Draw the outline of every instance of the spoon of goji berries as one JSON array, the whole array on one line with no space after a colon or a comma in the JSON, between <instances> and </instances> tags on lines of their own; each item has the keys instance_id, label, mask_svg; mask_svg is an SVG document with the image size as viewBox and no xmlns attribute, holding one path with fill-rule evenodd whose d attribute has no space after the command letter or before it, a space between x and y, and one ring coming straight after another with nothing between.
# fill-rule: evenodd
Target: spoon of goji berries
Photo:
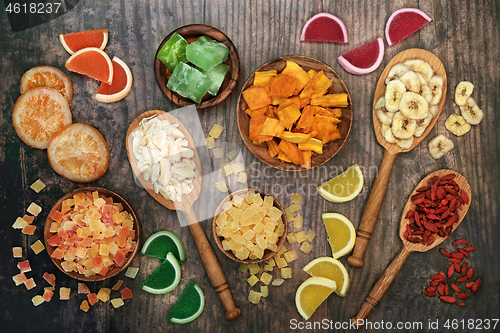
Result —
<instances>
[{"instance_id":1,"label":"spoon of goji berries","mask_svg":"<svg viewBox=\"0 0 500 333\"><path fill-rule=\"evenodd\" d=\"M467 213L471 200L471 189L467 180L458 172L451 170L443 169L430 174L419 183L411 194L404 208L401 219L399 236L403 242L403 246L401 250L372 289L355 318L351 319L359 326L362 326L364 321L385 294L411 252L425 252L435 247L444 241L459 225Z\"/></svg>"}]
</instances>

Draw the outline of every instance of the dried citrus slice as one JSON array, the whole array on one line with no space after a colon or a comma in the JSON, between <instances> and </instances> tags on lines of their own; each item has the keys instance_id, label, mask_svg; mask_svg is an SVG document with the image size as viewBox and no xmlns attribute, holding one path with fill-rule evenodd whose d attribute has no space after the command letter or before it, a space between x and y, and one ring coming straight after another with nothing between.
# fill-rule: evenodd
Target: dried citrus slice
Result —
<instances>
[{"instance_id":1,"label":"dried citrus slice","mask_svg":"<svg viewBox=\"0 0 500 333\"><path fill-rule=\"evenodd\" d=\"M362 75L370 73L377 69L380 65L383 59L384 53L384 43L382 38L377 38L377 39L344 53L337 58L338 62L347 72L358 75Z\"/></svg>"},{"instance_id":2,"label":"dried citrus slice","mask_svg":"<svg viewBox=\"0 0 500 333\"><path fill-rule=\"evenodd\" d=\"M355 164L339 175L323 183L318 189L318 193L325 199L329 201L339 203L349 201L355 198L361 191L363 187L363 175L358 165Z\"/></svg>"},{"instance_id":3,"label":"dried citrus slice","mask_svg":"<svg viewBox=\"0 0 500 333\"><path fill-rule=\"evenodd\" d=\"M68 76L60 70L51 66L36 66L25 72L21 79L20 90L22 94L27 90L38 87L46 87L55 89L63 95L69 104L71 103L73 92L72 83Z\"/></svg>"},{"instance_id":4,"label":"dried citrus slice","mask_svg":"<svg viewBox=\"0 0 500 333\"><path fill-rule=\"evenodd\" d=\"M85 48L78 51L74 54L66 61L65 66L68 70L89 76L97 80L111 84L113 77L113 66L111 60L107 54L98 48L90 47L89 48Z\"/></svg>"},{"instance_id":5,"label":"dried citrus slice","mask_svg":"<svg viewBox=\"0 0 500 333\"><path fill-rule=\"evenodd\" d=\"M165 259L168 253L172 253L180 263L186 262L186 253L184 245L181 240L177 235L170 231L164 230L165 231L160 231L153 234L147 239L143 246L140 254L153 257L163 260Z\"/></svg>"},{"instance_id":6,"label":"dried citrus slice","mask_svg":"<svg viewBox=\"0 0 500 333\"><path fill-rule=\"evenodd\" d=\"M328 13L320 13L315 15L307 21L303 28L300 39L301 41L310 42L323 42L344 43L348 42L347 30L345 24L337 17Z\"/></svg>"},{"instance_id":7,"label":"dried citrus slice","mask_svg":"<svg viewBox=\"0 0 500 333\"><path fill-rule=\"evenodd\" d=\"M49 142L55 133L67 125L72 124L72 116L67 100L56 90L51 88L39 87L28 90L19 97L14 106L12 114L12 120L16 132L23 142L34 148L44 149L48 147Z\"/></svg>"},{"instance_id":8,"label":"dried citrus slice","mask_svg":"<svg viewBox=\"0 0 500 333\"><path fill-rule=\"evenodd\" d=\"M103 50L107 44L108 38L108 29L98 29L96 30L92 30L60 35L59 36L62 45L66 50L66 51L72 55L78 51L84 48L91 47L95 47Z\"/></svg>"},{"instance_id":9,"label":"dried citrus slice","mask_svg":"<svg viewBox=\"0 0 500 333\"><path fill-rule=\"evenodd\" d=\"M349 276L347 271L344 265L337 260L333 258L329 257L320 257L313 260L306 265L303 269L305 272L314 277L323 277L335 281L337 287L335 291L336 294L344 298L349 287Z\"/></svg>"},{"instance_id":10,"label":"dried citrus slice","mask_svg":"<svg viewBox=\"0 0 500 333\"><path fill-rule=\"evenodd\" d=\"M353 249L356 236L355 230L351 222L343 215L336 213L323 213L322 217L328 236L328 241L332 250L332 257L337 259L349 253Z\"/></svg>"},{"instance_id":11,"label":"dried citrus slice","mask_svg":"<svg viewBox=\"0 0 500 333\"><path fill-rule=\"evenodd\" d=\"M321 305L336 288L336 282L322 277L310 277L299 286L296 292L295 300L297 309L299 313L304 319L308 320L319 306Z\"/></svg>"},{"instance_id":12,"label":"dried citrus slice","mask_svg":"<svg viewBox=\"0 0 500 333\"><path fill-rule=\"evenodd\" d=\"M108 146L104 138L98 130L91 126L79 123L75 123L68 126L56 133L50 142L47 150L49 162L53 169L59 174L75 182L90 182L99 178L106 172L108 165L110 156Z\"/></svg>"},{"instance_id":13,"label":"dried citrus slice","mask_svg":"<svg viewBox=\"0 0 500 333\"><path fill-rule=\"evenodd\" d=\"M181 295L172 308L168 313L166 319L170 322L178 324L185 324L191 322L201 315L204 309L205 303L204 293L194 280L191 279L186 286L183 291Z\"/></svg>"},{"instance_id":14,"label":"dried citrus slice","mask_svg":"<svg viewBox=\"0 0 500 333\"><path fill-rule=\"evenodd\" d=\"M178 261L172 253L168 253L167 257L149 277L141 284L141 288L145 291L155 294L163 294L168 292L172 290L179 284L181 275L181 268Z\"/></svg>"},{"instance_id":15,"label":"dried citrus slice","mask_svg":"<svg viewBox=\"0 0 500 333\"><path fill-rule=\"evenodd\" d=\"M115 56L112 61L113 67L113 80L111 85L104 82L101 84L96 94L96 100L102 102L109 103L118 101L122 99L130 92L132 85L133 77L132 79L132 74L127 64L117 57Z\"/></svg>"},{"instance_id":16,"label":"dried citrus slice","mask_svg":"<svg viewBox=\"0 0 500 333\"><path fill-rule=\"evenodd\" d=\"M391 46L395 45L420 29L432 20L425 12L415 8L404 8L394 12L387 21L385 30L385 34L388 45Z\"/></svg>"}]
</instances>

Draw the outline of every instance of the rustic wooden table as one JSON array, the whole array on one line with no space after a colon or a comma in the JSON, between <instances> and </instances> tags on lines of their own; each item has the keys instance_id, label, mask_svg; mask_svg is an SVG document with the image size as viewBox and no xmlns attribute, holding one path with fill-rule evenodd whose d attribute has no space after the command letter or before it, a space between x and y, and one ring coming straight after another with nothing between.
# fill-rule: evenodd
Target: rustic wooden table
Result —
<instances>
[{"instance_id":1,"label":"rustic wooden table","mask_svg":"<svg viewBox=\"0 0 500 333\"><path fill-rule=\"evenodd\" d=\"M49 22L23 31L13 33L3 5L0 20L1 115L0 120L0 214L3 226L0 230L0 332L151 332L172 331L195 332L284 332L307 326L296 310L294 299L296 289L308 276L302 269L311 259L331 254L321 218L323 212L338 212L348 217L357 228L384 152L375 139L371 108L375 85L385 65L399 51L416 47L431 51L441 59L448 74L448 91L443 113L427 138L414 151L397 156L377 226L365 256L364 268L352 268L341 258L350 275L351 287L346 297L330 296L309 321L319 330L352 331L338 328L356 314L370 290L402 246L398 233L401 212L414 186L429 173L442 168L449 168L461 172L471 184L473 199L468 215L453 235L442 246L450 250L454 239L467 238L477 249L468 260L483 283L478 293L467 299L467 306L462 308L421 294L431 275L449 267L437 248L425 253L412 253L383 299L368 318L376 331L387 331L389 322L395 330L398 321L410 325L396 331L446 331L445 322L457 324L453 332L474 332L482 326L487 332L494 331L485 321L500 317L500 255L495 243L499 233L500 161L498 133L500 98L497 92L500 82L500 2L492 0L418 1L241 1L66 1L67 6L77 3L73 9ZM131 121L142 112L153 109L169 111L177 108L163 97L154 79L153 61L157 46L169 32L181 26L195 23L211 25L227 34L238 50L241 62L241 73L237 88L223 104L198 112L205 136L215 122L225 127L221 140L240 146L249 176L249 185L273 193L285 206L291 202L290 192L304 193L304 229L316 231L313 251L308 255L299 252L299 259L292 263L293 278L279 287L270 287L270 295L257 306L247 300L250 287L245 280L249 276L238 271L238 264L225 257L214 246L210 220L201 222L223 268L237 304L242 310L241 318L231 322L225 321L223 308L205 272L188 229L180 226L176 212L167 210L135 184L125 147L125 135ZM133 292L135 297L116 310L110 304L97 303L86 314L78 308L84 297L76 292L77 282L56 269L46 252L35 255L29 246L43 236L42 229L51 206L65 193L86 185L72 182L54 173L48 163L45 151L30 148L18 138L12 125L11 112L19 93L19 79L31 67L43 64L63 68L68 55L59 43L58 34L99 28L109 28L108 54L118 56L129 64L134 76L133 90L124 100L109 105L97 102L94 96L98 82L70 72L75 92L71 107L74 121L92 125L102 132L111 150L109 169L101 179L90 184L118 192L134 207L142 225L142 242L155 231L170 229L181 237L187 249L188 261L182 267L182 280L178 288L164 295L153 295L142 291L138 286L158 264L154 259L138 255L131 265L140 268L137 278L133 280L121 275L108 281L88 284L91 290L112 286L120 277ZM236 101L245 79L261 64L282 55L306 55L326 62L340 74L352 94L354 119L350 135L343 149L320 172L286 173L267 167L250 154L240 137L236 122ZM385 23L393 11L405 7L419 7L434 19L422 29L396 46L386 48L382 64L375 72L362 76L350 75L335 60L342 53L384 35ZM455 137L445 129L444 122L449 114L460 112L453 102L454 86L463 79L475 83L474 97L485 113L484 121L462 137ZM365 182L362 193L349 203L333 204L316 195L316 186L355 163L364 171ZM299 38L303 23L320 11L335 14L347 25L349 44L301 43ZM197 320L184 326L169 324L164 318L191 277L202 287L206 298L206 308ZM71 300L60 301L57 293L51 302L34 307L30 298L43 292L46 282L40 277L46 271L55 273L58 285L72 288ZM29 259L37 286L28 292L24 286L16 287L11 277L19 272L11 251L14 246L23 246L23 259ZM44 209L34 222L38 228L33 236L25 236L10 227L34 200ZM455 148L441 160L432 160L426 148L429 138L442 133L453 140ZM28 187L39 178L48 186L38 195ZM413 323L423 323L421 328L408 329ZM440 326L429 328L429 323L437 321Z\"/></svg>"}]
</instances>

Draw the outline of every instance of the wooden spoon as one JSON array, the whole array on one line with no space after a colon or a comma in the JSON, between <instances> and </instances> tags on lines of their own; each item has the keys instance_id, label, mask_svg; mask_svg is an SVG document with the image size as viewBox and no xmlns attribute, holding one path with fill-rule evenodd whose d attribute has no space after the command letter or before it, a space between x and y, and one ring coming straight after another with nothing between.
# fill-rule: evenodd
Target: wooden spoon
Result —
<instances>
[{"instance_id":1,"label":"wooden spoon","mask_svg":"<svg viewBox=\"0 0 500 333\"><path fill-rule=\"evenodd\" d=\"M379 79L374 95L372 111L375 134L378 142L384 149L384 154L378 174L373 186L369 197L359 226L354 249L352 254L347 260L350 265L358 268L364 265L363 257L378 219L381 207L384 200L391 172L396 156L400 153L404 153L410 151L422 141L436 124L444 104L447 88L447 78L445 69L439 58L430 52L420 49L408 49L397 54L386 66ZM385 81L391 68L395 65L403 62L409 59L420 59L428 62L435 72L435 75L439 75L443 77L444 81L442 97L438 105L439 109L439 113L432 120L424 132L420 137L415 137L412 146L408 149L402 149L398 145L389 143L385 140L381 134L380 129L382 125L375 113L375 105L378 99L385 94Z\"/></svg>"},{"instance_id":2,"label":"wooden spoon","mask_svg":"<svg viewBox=\"0 0 500 333\"><path fill-rule=\"evenodd\" d=\"M412 243L405 239L404 235L408 221L406 217L407 212L414 206L411 201L411 197L417 193L417 189L427 184L427 180L432 177L437 176L441 177L450 174L455 174L454 181L459 185L460 189L466 192L469 197L469 204L464 204L458 212L459 218L452 226L451 234L457 228L464 218L472 201L471 190L469 183L462 175L455 171L443 169L432 173L423 179L416 187L410 196L406 204L401 217L399 236L403 242L403 246L401 250L374 286L362 306L356 317L352 319L358 326L362 326L362 320L366 319L371 312L385 294L394 280L410 253L415 251L420 252L425 252L435 247L443 242L448 237L441 237L436 234L432 234L435 238L434 242L430 245L425 245L421 243Z\"/></svg>"},{"instance_id":3,"label":"wooden spoon","mask_svg":"<svg viewBox=\"0 0 500 333\"><path fill-rule=\"evenodd\" d=\"M155 115L161 120L167 120L171 123L179 123L178 128L185 136L188 142L188 146L194 151L194 161L199 175L201 175L201 165L199 156L197 152L195 143L188 131L178 119L167 112L156 110L144 112L133 121L128 129L126 147L128 157L134 173L141 184L151 196L161 204L171 210L182 210L184 213L188 222L190 230L206 271L213 286L218 294L221 301L226 311L225 316L226 320L233 320L239 317L241 313L240 309L236 307L224 273L200 223L192 207L194 203L198 198L201 190L201 176L193 181L194 188L192 192L182 196L182 202L175 202L166 199L160 194L156 194L153 189L151 183L144 181L137 165L138 160L134 156L132 143L133 139L132 132L136 130L139 126L140 121L145 118Z\"/></svg>"}]
</instances>

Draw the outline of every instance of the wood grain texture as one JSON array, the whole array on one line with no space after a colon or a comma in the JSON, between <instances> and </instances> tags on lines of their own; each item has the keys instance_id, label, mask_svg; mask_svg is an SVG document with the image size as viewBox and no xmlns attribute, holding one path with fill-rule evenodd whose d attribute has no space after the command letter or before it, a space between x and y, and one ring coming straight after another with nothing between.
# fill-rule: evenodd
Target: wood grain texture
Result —
<instances>
[{"instance_id":1,"label":"wood grain texture","mask_svg":"<svg viewBox=\"0 0 500 333\"><path fill-rule=\"evenodd\" d=\"M440 59L447 71L448 89L442 113L426 138L411 151L400 155L395 161L377 226L371 236L370 247L364 257L366 264L360 269L347 266L346 257L340 258L350 275L351 285L346 297L331 296L316 311L310 321L348 322L358 312L371 289L401 249L401 242L398 236L401 214L411 192L424 176L440 168L459 171L469 181L474 202L464 220L451 236L436 248L424 253L413 253L369 317L370 322L423 322L422 332L437 332L427 327L428 320L500 318L500 253L498 249L500 180L500 139L498 135L500 95L494 91L500 84L500 2L488 0L377 1L373 0L311 1L284 0L258 1L195 0L99 1L80 0L79 4L65 15L33 29L12 33L6 14L0 14L0 63L3 83L0 87L0 213L4 226L0 231L0 296L6 301L0 303L0 321L5 331L142 332L290 332L294 323L304 323L294 304L295 289L309 276L301 269L313 258L331 255L321 217L322 212L336 212L345 215L358 227L384 154L374 131L372 107L376 85L387 63L400 52L412 48L428 50ZM228 36L238 50L241 66L240 79L235 89L222 104L198 112L205 137L214 123L224 125L224 131L218 141L239 145L248 175L248 185L274 195L285 207L291 203L290 192L298 192L304 195L302 210L305 231L312 229L316 234L310 255L301 254L297 245L284 245L300 254L291 265L293 278L277 288L270 286L270 295L258 305L248 303L249 290L260 290L260 284L251 288L246 281L250 274L238 272L238 264L215 251L242 314L236 321L226 321L217 294L204 270L189 228L181 227L177 212L166 209L136 184L127 156L126 133L133 120L146 110L172 111L178 107L164 97L155 80L153 65L157 48L168 33L187 24L206 24L216 28ZM73 82L74 94L71 106L74 121L93 125L104 135L111 152L109 170L103 177L87 185L107 188L121 195L134 209L142 224L143 240L156 231L168 229L179 235L187 249L187 261L182 267L181 281L178 287L166 295L151 295L141 291L140 284L160 263L156 259L137 255L130 265L141 268L135 280L119 275L107 281L88 283L94 293L102 287L111 287L120 278L135 296L118 310L100 301L85 314L78 308L85 296L76 294L77 281L68 277L56 268L45 251L35 256L29 246L43 237L42 229L50 207L65 194L86 185L74 183L59 176L50 169L45 151L28 148L16 135L10 119L12 108L19 95L19 82L23 73L32 67L46 64L63 70ZM263 63L285 55L303 55L323 61L338 73L349 89L355 114L349 137L344 146L330 161L310 171L290 172L277 170L264 164L248 151L238 131L236 110L238 96L246 79ZM128 64L134 76L133 89L125 99L111 104L98 103L94 97L99 85L96 81L65 70L64 63L69 56L59 43L58 34L108 27L111 37L105 50L111 56L116 55ZM430 276L449 266L438 251L439 247L455 250L451 243L457 238L467 238L478 248L469 261L484 284L464 308L447 304L436 298L430 299L420 292ZM347 74L335 60L339 55L383 35L386 20L396 9L417 6L434 20L395 46L386 48L382 65L372 73L362 76ZM485 113L484 121L462 137L455 137L445 129L444 123L449 114L461 112L452 100L455 87L463 79L475 84L473 96ZM345 170L354 163L360 165L366 181L363 190L353 201L341 204L328 203L315 193L316 186ZM319 12L330 12L342 19L348 30L349 44L300 43L302 24ZM168 323L164 318L192 277L205 292L206 307L199 319L182 326ZM65 302L54 299L35 308L30 300L47 286L41 276L45 271L56 274L57 286L72 287L72 297ZM39 227L33 236L24 236L10 227L34 200L43 210L34 222ZM439 160L430 158L426 146L428 139L442 133L454 142L456 148ZM16 287L10 277L18 274L17 261L30 259L37 287L28 292L23 286ZM28 187L39 177L48 186L38 195ZM23 246L23 259L12 258L12 246ZM199 223L207 236L212 233L210 220ZM217 205L224 198L204 187ZM209 210L199 197L193 207ZM207 240L217 250L213 236ZM212 160L212 165L218 166L221 160ZM280 272L275 268L272 275L278 277ZM358 332L373 332L365 327ZM112 298L119 297L113 290Z\"/></svg>"}]
</instances>

